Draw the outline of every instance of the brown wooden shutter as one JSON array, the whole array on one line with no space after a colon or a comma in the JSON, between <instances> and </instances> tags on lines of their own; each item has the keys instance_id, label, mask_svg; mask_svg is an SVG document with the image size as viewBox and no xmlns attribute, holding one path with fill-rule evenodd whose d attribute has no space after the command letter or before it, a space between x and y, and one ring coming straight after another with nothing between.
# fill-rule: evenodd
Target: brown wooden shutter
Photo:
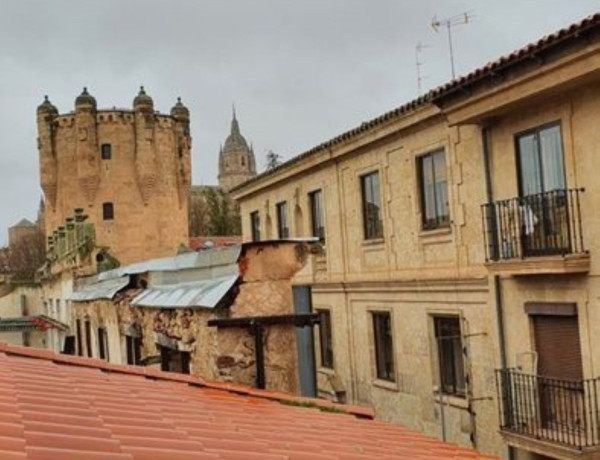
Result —
<instances>
[{"instance_id":1,"label":"brown wooden shutter","mask_svg":"<svg viewBox=\"0 0 600 460\"><path fill-rule=\"evenodd\" d=\"M538 354L538 374L542 376L562 379L579 380L583 379L582 358L578 322L578 316L532 315L536 350Z\"/></svg>"}]
</instances>

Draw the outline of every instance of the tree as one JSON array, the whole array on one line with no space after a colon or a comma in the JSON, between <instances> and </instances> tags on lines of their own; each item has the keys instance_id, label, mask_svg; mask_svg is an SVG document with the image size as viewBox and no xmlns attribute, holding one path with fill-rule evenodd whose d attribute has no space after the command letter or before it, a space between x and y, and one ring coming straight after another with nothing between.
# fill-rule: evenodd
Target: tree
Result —
<instances>
[{"instance_id":1,"label":"tree","mask_svg":"<svg viewBox=\"0 0 600 460\"><path fill-rule=\"evenodd\" d=\"M189 206L189 236L204 236L208 234L208 226L209 222L208 209L206 195L206 189L195 186L190 195Z\"/></svg>"},{"instance_id":2,"label":"tree","mask_svg":"<svg viewBox=\"0 0 600 460\"><path fill-rule=\"evenodd\" d=\"M274 168L280 165L282 162L283 157L280 155L276 153L271 150L269 150L266 155L266 170L269 170Z\"/></svg>"},{"instance_id":3,"label":"tree","mask_svg":"<svg viewBox=\"0 0 600 460\"><path fill-rule=\"evenodd\" d=\"M45 245L45 239L43 233L40 229L38 229L22 236L8 247L8 270L13 280L18 281L33 281L37 270L44 264L46 254Z\"/></svg>"},{"instance_id":4,"label":"tree","mask_svg":"<svg viewBox=\"0 0 600 460\"><path fill-rule=\"evenodd\" d=\"M209 188L205 191L208 220L208 224L207 228L209 236L219 235L223 236L236 235L241 235L241 220L239 211L239 207L235 204L223 190L216 188Z\"/></svg>"}]
</instances>

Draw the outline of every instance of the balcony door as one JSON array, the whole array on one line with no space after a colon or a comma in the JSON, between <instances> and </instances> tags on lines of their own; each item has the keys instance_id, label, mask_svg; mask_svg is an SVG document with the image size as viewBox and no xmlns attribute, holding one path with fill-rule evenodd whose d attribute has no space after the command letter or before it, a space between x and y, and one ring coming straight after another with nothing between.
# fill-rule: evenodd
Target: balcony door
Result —
<instances>
[{"instance_id":1,"label":"balcony door","mask_svg":"<svg viewBox=\"0 0 600 460\"><path fill-rule=\"evenodd\" d=\"M546 429L575 434L583 430L585 426L583 379L583 373L578 318L574 315L532 315L536 351L538 355L538 364L540 408L542 427Z\"/></svg>"},{"instance_id":2,"label":"balcony door","mask_svg":"<svg viewBox=\"0 0 600 460\"><path fill-rule=\"evenodd\" d=\"M523 256L539 256L570 253L569 215L561 132L559 123L536 128L518 135L516 140L519 180L521 236Z\"/></svg>"}]
</instances>

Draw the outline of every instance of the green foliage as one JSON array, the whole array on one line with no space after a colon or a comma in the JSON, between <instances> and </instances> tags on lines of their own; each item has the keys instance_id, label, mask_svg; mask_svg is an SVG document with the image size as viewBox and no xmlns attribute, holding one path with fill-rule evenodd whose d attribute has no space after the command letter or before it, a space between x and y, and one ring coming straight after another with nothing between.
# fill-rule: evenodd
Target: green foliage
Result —
<instances>
[{"instance_id":1,"label":"green foliage","mask_svg":"<svg viewBox=\"0 0 600 460\"><path fill-rule=\"evenodd\" d=\"M203 190L201 199L197 199L189 205L198 209L191 209L192 216L195 214L203 216L200 222L195 222L190 230L190 234L198 236L220 236L241 235L242 228L239 208L227 195L223 190L215 187L208 187Z\"/></svg>"},{"instance_id":2,"label":"green foliage","mask_svg":"<svg viewBox=\"0 0 600 460\"><path fill-rule=\"evenodd\" d=\"M98 253L97 260L97 269L98 273L114 269L120 267L120 262L106 251L102 251Z\"/></svg>"}]
</instances>

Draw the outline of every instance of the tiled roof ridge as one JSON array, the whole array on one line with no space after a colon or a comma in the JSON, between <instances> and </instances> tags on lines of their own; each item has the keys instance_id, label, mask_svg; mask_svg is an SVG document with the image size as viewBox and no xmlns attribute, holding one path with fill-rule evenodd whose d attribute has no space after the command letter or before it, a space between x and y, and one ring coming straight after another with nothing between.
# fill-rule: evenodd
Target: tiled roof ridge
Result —
<instances>
[{"instance_id":1,"label":"tiled roof ridge","mask_svg":"<svg viewBox=\"0 0 600 460\"><path fill-rule=\"evenodd\" d=\"M296 396L276 391L256 388L238 384L215 381L189 375L162 371L154 368L110 363L100 359L61 354L45 349L26 347L4 343L0 343L0 353L50 361L56 363L102 370L100 371L140 376L155 380L159 380L183 383L193 386L201 387L274 401L286 404L316 408L322 410L344 413L359 418L374 419L373 409L363 406L339 404L323 399L311 398Z\"/></svg>"},{"instance_id":2,"label":"tiled roof ridge","mask_svg":"<svg viewBox=\"0 0 600 460\"><path fill-rule=\"evenodd\" d=\"M437 98L441 97L467 84L472 83L502 68L515 63L536 52L554 45L571 36L576 36L587 29L600 24L600 13L595 13L581 20L527 44L509 53L487 63L466 74L432 89L425 94L414 99L400 106L374 118L366 121L355 127L319 144L312 148L275 167L255 176L231 189L234 192L263 178L271 175L278 171L296 163L304 158L344 141L352 138L363 132L380 125L394 117L401 115Z\"/></svg>"}]
</instances>

